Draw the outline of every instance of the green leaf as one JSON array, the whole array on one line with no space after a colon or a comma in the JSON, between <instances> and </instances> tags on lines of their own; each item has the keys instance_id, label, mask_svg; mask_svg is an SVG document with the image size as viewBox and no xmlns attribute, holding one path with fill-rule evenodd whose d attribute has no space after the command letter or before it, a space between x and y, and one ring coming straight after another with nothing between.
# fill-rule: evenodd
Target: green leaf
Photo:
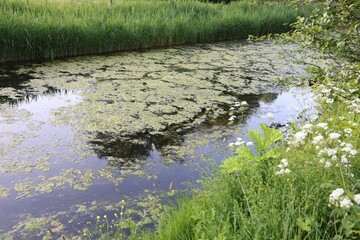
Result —
<instances>
[{"instance_id":1,"label":"green leaf","mask_svg":"<svg viewBox=\"0 0 360 240\"><path fill-rule=\"evenodd\" d=\"M232 157L234 158L229 158L224 161L221 166L223 172L227 173L227 174L242 170L243 166L240 161L242 161L237 157Z\"/></svg>"},{"instance_id":2,"label":"green leaf","mask_svg":"<svg viewBox=\"0 0 360 240\"><path fill-rule=\"evenodd\" d=\"M311 231L311 226L314 220L313 218L305 218L305 222L302 218L298 218L297 217L296 224L299 228L300 230L308 232Z\"/></svg>"},{"instance_id":3,"label":"green leaf","mask_svg":"<svg viewBox=\"0 0 360 240\"><path fill-rule=\"evenodd\" d=\"M249 147L242 146L238 148L236 152L237 152L238 156L242 159L246 160L247 161L251 161L256 159L256 158Z\"/></svg>"},{"instance_id":4,"label":"green leaf","mask_svg":"<svg viewBox=\"0 0 360 240\"><path fill-rule=\"evenodd\" d=\"M248 133L249 138L255 142L256 144L256 148L260 151L264 151L266 150L273 144L277 141L282 140L283 136L282 132L276 129L271 128L262 123L260 126L262 130L264 138L258 131L254 130L249 130Z\"/></svg>"},{"instance_id":5,"label":"green leaf","mask_svg":"<svg viewBox=\"0 0 360 240\"><path fill-rule=\"evenodd\" d=\"M259 148L260 145L262 145L263 141L261 134L256 130L249 130L248 133L248 137L255 142L257 148Z\"/></svg>"},{"instance_id":6,"label":"green leaf","mask_svg":"<svg viewBox=\"0 0 360 240\"><path fill-rule=\"evenodd\" d=\"M265 160L279 158L280 156L280 154L276 148L274 148L272 149L267 152L262 156L261 156L260 160Z\"/></svg>"},{"instance_id":7,"label":"green leaf","mask_svg":"<svg viewBox=\"0 0 360 240\"><path fill-rule=\"evenodd\" d=\"M263 123L261 124L260 125L264 135L264 139L268 141L271 144L275 143L275 142L280 140L284 137L283 136L282 132L276 129L268 127Z\"/></svg>"}]
</instances>

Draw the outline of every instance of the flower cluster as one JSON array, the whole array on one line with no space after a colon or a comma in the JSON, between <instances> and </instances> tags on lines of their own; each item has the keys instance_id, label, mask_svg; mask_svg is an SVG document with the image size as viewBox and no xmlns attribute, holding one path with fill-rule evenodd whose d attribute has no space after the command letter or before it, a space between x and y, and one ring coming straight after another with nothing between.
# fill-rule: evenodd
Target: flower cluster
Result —
<instances>
[{"instance_id":1,"label":"flower cluster","mask_svg":"<svg viewBox=\"0 0 360 240\"><path fill-rule=\"evenodd\" d=\"M238 112L238 113L244 111L245 109L248 105L249 104L245 101L241 101L243 102L236 102L235 101L234 106L230 107L230 115L229 113L230 117L229 116L228 121L233 122L236 118L236 117L235 113Z\"/></svg>"},{"instance_id":2,"label":"flower cluster","mask_svg":"<svg viewBox=\"0 0 360 240\"><path fill-rule=\"evenodd\" d=\"M291 170L289 168L288 160L286 159L282 159L280 164L278 166L279 170L274 174L277 175L287 174L291 173Z\"/></svg>"},{"instance_id":3,"label":"flower cluster","mask_svg":"<svg viewBox=\"0 0 360 240\"><path fill-rule=\"evenodd\" d=\"M240 146L246 144L248 146L252 146L253 144L253 142L249 141L250 142L245 142L242 138L238 137L240 138L237 138L235 142L233 142L229 143L229 147L238 146Z\"/></svg>"},{"instance_id":4,"label":"flower cluster","mask_svg":"<svg viewBox=\"0 0 360 240\"><path fill-rule=\"evenodd\" d=\"M344 189L342 188L337 188L329 195L328 204L329 207L335 206L333 207L339 207L345 209L347 209L354 205L354 203L358 205L360 205L360 194L355 194L353 198L353 201L347 196Z\"/></svg>"}]
</instances>

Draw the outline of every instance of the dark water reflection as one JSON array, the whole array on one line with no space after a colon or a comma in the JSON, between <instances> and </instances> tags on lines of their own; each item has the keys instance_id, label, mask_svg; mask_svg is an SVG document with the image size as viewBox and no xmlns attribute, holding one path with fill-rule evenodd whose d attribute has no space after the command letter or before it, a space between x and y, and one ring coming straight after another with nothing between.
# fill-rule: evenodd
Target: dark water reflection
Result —
<instances>
[{"instance_id":1,"label":"dark water reflection","mask_svg":"<svg viewBox=\"0 0 360 240\"><path fill-rule=\"evenodd\" d=\"M113 214L122 199L127 199L133 209L140 208L134 203L143 201L154 202L153 195L160 196L172 189L187 189L190 184L195 185L207 163L204 157L218 164L233 153L228 146L249 129L257 129L261 122L276 125L285 125L303 104L291 94L273 86L270 80L277 76L292 73L299 74L300 70L277 58L276 47L266 43L252 45L241 42L226 43L191 46L137 53L128 53L98 57L81 58L55 62L0 69L0 228L19 239L41 239L52 231L52 237L60 237L65 233L79 234L81 227L88 227L87 222L95 225L96 215ZM244 100L249 104L240 110L239 104ZM29 226L29 222L40 226ZM292 104L297 107L289 109ZM273 117L267 118L269 112Z\"/></svg>"}]
</instances>

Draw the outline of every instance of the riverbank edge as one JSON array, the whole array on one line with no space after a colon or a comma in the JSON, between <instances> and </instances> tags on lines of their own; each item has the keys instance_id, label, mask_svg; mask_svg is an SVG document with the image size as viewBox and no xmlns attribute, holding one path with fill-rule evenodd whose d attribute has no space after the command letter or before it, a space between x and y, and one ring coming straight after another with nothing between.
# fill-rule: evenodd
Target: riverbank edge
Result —
<instances>
[{"instance_id":1,"label":"riverbank edge","mask_svg":"<svg viewBox=\"0 0 360 240\"><path fill-rule=\"evenodd\" d=\"M141 239L195 239L212 236L217 239L260 239L266 239L270 236L275 239L332 239L336 236L353 238L359 236L357 230L359 226L360 192L358 187L360 166L358 151L360 147L359 114L351 110L355 108L359 111L359 99L330 101L340 92L345 91L350 96L349 87L344 84L336 87L330 83L318 85L312 88L318 103L318 115L305 116L303 108L299 113L299 120L290 124L285 138L265 151L259 150L251 137L237 149L238 155L233 158L225 159L223 164L213 172L204 177L201 190L193 192L191 197L179 197L174 205L166 210L155 232L140 233ZM255 144L255 157L245 166L251 151L245 144L251 145ZM224 166L226 161L230 162L232 166ZM351 111L344 112L344 108Z\"/></svg>"}]
</instances>

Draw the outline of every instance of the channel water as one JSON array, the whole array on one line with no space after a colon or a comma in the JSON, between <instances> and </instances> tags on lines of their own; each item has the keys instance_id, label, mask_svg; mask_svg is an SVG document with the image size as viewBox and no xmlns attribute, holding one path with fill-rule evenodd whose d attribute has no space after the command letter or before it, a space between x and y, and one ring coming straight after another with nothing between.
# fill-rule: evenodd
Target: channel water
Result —
<instances>
[{"instance_id":1,"label":"channel water","mask_svg":"<svg viewBox=\"0 0 360 240\"><path fill-rule=\"evenodd\" d=\"M124 199L130 215L145 227L152 227L164 204L172 200L178 193L187 193L198 187L198 181L207 169L220 164L226 158L234 154L234 149L228 146L240 137L246 138L246 130L259 128L261 122L274 126L283 126L294 118L307 99L309 89L300 88L282 89L276 86L273 81L277 77L303 74L303 70L280 57L279 48L269 43L249 43L238 41L211 44L203 44L145 51L120 53L103 56L94 56L12 66L1 66L0 71L0 228L3 237L12 236L16 239L39 239L83 234L82 229L95 227L101 220L112 221L116 219L113 213L119 213Z\"/></svg>"}]
</instances>

